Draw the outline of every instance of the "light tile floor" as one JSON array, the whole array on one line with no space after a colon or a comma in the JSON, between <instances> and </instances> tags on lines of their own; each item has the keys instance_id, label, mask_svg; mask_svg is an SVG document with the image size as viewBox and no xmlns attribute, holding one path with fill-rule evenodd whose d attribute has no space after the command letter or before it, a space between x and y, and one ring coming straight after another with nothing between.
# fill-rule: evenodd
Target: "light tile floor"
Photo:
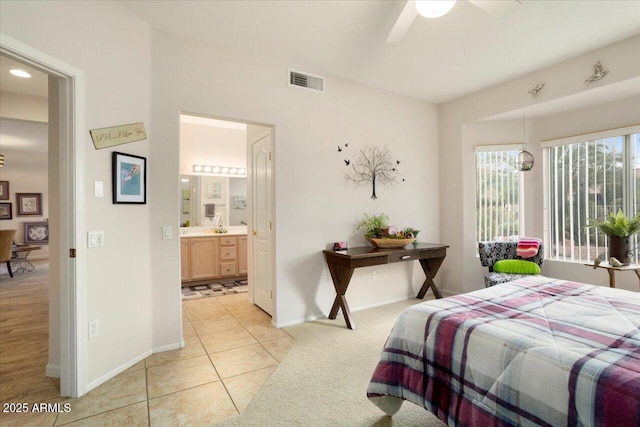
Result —
<instances>
[{"instance_id":1,"label":"light tile floor","mask_svg":"<svg viewBox=\"0 0 640 427\"><path fill-rule=\"evenodd\" d=\"M0 414L0 425L5 426L104 426L109 425L144 426L209 425L237 414L243 410L295 343L294 339L285 332L272 326L270 316L247 301L247 293L183 301L183 331L186 344L184 348L152 355L77 400L52 397L49 386L46 396L33 393L2 397L2 403L9 402L18 403L24 396L30 402L70 403L71 412L32 414ZM52 381L45 378L39 381Z\"/></svg>"}]
</instances>

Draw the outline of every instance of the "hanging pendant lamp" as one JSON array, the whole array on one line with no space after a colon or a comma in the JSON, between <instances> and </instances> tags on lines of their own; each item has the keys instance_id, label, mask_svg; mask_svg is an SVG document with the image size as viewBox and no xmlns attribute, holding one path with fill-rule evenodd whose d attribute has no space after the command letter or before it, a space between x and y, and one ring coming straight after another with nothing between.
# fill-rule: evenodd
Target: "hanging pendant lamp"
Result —
<instances>
[{"instance_id":1,"label":"hanging pendant lamp","mask_svg":"<svg viewBox=\"0 0 640 427\"><path fill-rule=\"evenodd\" d=\"M523 118L523 146L522 150L518 154L517 161L516 165L519 171L528 171L532 169L534 165L534 156L530 152L526 151L526 123L524 115Z\"/></svg>"}]
</instances>

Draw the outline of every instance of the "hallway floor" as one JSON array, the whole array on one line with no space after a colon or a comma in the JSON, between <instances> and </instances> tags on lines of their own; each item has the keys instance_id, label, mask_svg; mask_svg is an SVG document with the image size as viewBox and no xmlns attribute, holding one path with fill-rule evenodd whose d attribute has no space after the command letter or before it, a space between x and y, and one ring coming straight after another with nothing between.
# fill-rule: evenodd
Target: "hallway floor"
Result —
<instances>
[{"instance_id":1,"label":"hallway floor","mask_svg":"<svg viewBox=\"0 0 640 427\"><path fill-rule=\"evenodd\" d=\"M142 426L209 425L240 413L295 343L285 331L270 326L271 317L246 300L247 294L240 294L183 301L183 316L184 348L152 355L77 400L58 397L59 381L44 376L48 344L48 313L47 262L37 262L35 272L28 274L16 274L12 280L4 270L0 276L0 378L0 403L28 403L31 409L33 403L70 403L71 412L26 414L0 412L0 425L5 426L92 426L113 425Z\"/></svg>"}]
</instances>

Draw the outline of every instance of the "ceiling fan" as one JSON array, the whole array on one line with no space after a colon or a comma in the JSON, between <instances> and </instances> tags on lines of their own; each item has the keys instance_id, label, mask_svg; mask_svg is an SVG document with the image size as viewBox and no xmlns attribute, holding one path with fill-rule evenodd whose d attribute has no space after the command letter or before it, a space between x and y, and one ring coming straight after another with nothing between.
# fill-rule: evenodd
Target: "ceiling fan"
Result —
<instances>
[{"instance_id":1,"label":"ceiling fan","mask_svg":"<svg viewBox=\"0 0 640 427\"><path fill-rule=\"evenodd\" d=\"M442 16L450 11L456 3L456 0L430 0L424 1L408 0L397 19L386 40L387 43L394 43L400 41L404 36L415 19L419 14L429 18L434 18ZM521 4L521 0L467 0L468 2L493 15L503 17L511 13Z\"/></svg>"}]
</instances>

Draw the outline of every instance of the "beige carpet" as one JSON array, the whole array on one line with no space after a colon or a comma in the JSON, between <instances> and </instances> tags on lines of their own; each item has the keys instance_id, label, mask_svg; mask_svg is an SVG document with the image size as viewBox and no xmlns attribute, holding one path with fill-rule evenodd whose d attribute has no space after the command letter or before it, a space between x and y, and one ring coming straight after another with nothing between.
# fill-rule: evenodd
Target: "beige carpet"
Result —
<instances>
[{"instance_id":1,"label":"beige carpet","mask_svg":"<svg viewBox=\"0 0 640 427\"><path fill-rule=\"evenodd\" d=\"M297 341L295 346L242 413L236 417L215 426L416 426L441 427L445 425L424 409L407 401L393 418L387 416L366 398L366 389L382 348L397 316L406 308L423 300L413 299L353 313L358 330L348 330L341 315L334 321L326 319L285 328Z\"/></svg>"}]
</instances>

